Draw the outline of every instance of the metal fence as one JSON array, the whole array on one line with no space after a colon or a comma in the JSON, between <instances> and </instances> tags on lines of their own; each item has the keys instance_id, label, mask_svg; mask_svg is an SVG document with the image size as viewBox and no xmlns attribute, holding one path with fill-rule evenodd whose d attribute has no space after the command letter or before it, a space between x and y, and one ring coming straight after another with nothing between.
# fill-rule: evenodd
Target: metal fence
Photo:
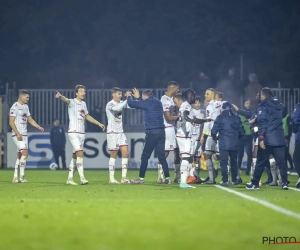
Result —
<instances>
[{"instance_id":1,"label":"metal fence","mask_svg":"<svg viewBox=\"0 0 300 250\"><path fill-rule=\"evenodd\" d=\"M60 119L62 125L67 125L68 121L67 108L65 104L55 98L56 91L53 89L29 89L30 95L29 105L32 116L41 126L52 126L53 120L56 118ZM97 106L101 107L103 115L105 115L105 106L111 99L111 94L110 89L88 89L87 92L85 101L89 110L90 111ZM280 100L280 101L286 105L290 114L292 114L295 104L300 101L300 88L295 89L279 88L273 88L272 91ZM124 110L123 118L124 120L124 126L139 126L143 125L142 110ZM9 90L8 97L8 103L10 107L17 99L17 95L13 90ZM65 96L70 98L74 97L74 89L64 89L59 91ZM153 92L156 97L159 98L165 93L166 89L154 89ZM245 99L242 95L238 105L242 105ZM182 92L185 89L181 89Z\"/></svg>"}]
</instances>

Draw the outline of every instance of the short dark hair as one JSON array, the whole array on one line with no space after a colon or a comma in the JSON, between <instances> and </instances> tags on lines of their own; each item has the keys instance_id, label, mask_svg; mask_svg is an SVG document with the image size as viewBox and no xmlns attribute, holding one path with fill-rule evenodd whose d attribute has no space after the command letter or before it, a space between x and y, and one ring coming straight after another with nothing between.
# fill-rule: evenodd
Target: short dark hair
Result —
<instances>
[{"instance_id":1,"label":"short dark hair","mask_svg":"<svg viewBox=\"0 0 300 250\"><path fill-rule=\"evenodd\" d=\"M188 89L182 93L183 100L188 102L189 104L193 104L195 103L195 99L196 95L195 91L191 89Z\"/></svg>"},{"instance_id":2,"label":"short dark hair","mask_svg":"<svg viewBox=\"0 0 300 250\"><path fill-rule=\"evenodd\" d=\"M59 118L55 118L53 121L53 123L58 120L59 121L61 120Z\"/></svg>"},{"instance_id":3,"label":"short dark hair","mask_svg":"<svg viewBox=\"0 0 300 250\"><path fill-rule=\"evenodd\" d=\"M218 92L215 93L219 96L220 99L221 97L223 99L224 98L224 94L223 93L218 91Z\"/></svg>"},{"instance_id":4,"label":"short dark hair","mask_svg":"<svg viewBox=\"0 0 300 250\"><path fill-rule=\"evenodd\" d=\"M27 90L23 89L22 89L19 91L19 95L27 95L28 94L29 96L29 92Z\"/></svg>"},{"instance_id":5,"label":"short dark hair","mask_svg":"<svg viewBox=\"0 0 300 250\"><path fill-rule=\"evenodd\" d=\"M181 93L177 93L173 98L174 100L175 98L179 100L183 100L182 94Z\"/></svg>"},{"instance_id":6,"label":"short dark hair","mask_svg":"<svg viewBox=\"0 0 300 250\"><path fill-rule=\"evenodd\" d=\"M78 93L78 90L82 88L86 90L86 87L83 85L76 85L75 88L75 93Z\"/></svg>"},{"instance_id":7,"label":"short dark hair","mask_svg":"<svg viewBox=\"0 0 300 250\"><path fill-rule=\"evenodd\" d=\"M169 81L167 85L168 87L173 86L179 86L179 84L175 81Z\"/></svg>"},{"instance_id":8,"label":"short dark hair","mask_svg":"<svg viewBox=\"0 0 300 250\"><path fill-rule=\"evenodd\" d=\"M144 95L148 96L148 97L152 95L152 91L149 89L145 89L147 90L143 90L142 93Z\"/></svg>"},{"instance_id":9,"label":"short dark hair","mask_svg":"<svg viewBox=\"0 0 300 250\"><path fill-rule=\"evenodd\" d=\"M273 96L271 89L267 87L264 87L263 89L262 87L261 94L267 98L272 98Z\"/></svg>"},{"instance_id":10,"label":"short dark hair","mask_svg":"<svg viewBox=\"0 0 300 250\"><path fill-rule=\"evenodd\" d=\"M200 96L196 96L195 98L195 102L198 101L201 103L201 97Z\"/></svg>"},{"instance_id":11,"label":"short dark hair","mask_svg":"<svg viewBox=\"0 0 300 250\"><path fill-rule=\"evenodd\" d=\"M122 90L121 89L117 87L113 87L111 90L111 92L112 94L118 92L122 92Z\"/></svg>"}]
</instances>

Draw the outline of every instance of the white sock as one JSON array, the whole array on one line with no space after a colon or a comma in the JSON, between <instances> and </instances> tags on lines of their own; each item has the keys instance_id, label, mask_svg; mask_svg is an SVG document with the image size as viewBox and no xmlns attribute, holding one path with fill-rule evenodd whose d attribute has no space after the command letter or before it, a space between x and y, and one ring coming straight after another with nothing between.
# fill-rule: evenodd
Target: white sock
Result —
<instances>
[{"instance_id":1,"label":"white sock","mask_svg":"<svg viewBox=\"0 0 300 250\"><path fill-rule=\"evenodd\" d=\"M76 165L76 159L72 158L69 166L69 171L68 180L72 180L73 179L74 169Z\"/></svg>"},{"instance_id":2,"label":"white sock","mask_svg":"<svg viewBox=\"0 0 300 250\"><path fill-rule=\"evenodd\" d=\"M82 157L77 157L76 162L77 169L81 180L84 180L85 179L84 174L83 159Z\"/></svg>"},{"instance_id":3,"label":"white sock","mask_svg":"<svg viewBox=\"0 0 300 250\"><path fill-rule=\"evenodd\" d=\"M196 176L199 180L200 178L199 174L200 170L199 172L200 168L199 170L199 164L195 164L194 172L194 176Z\"/></svg>"},{"instance_id":4,"label":"white sock","mask_svg":"<svg viewBox=\"0 0 300 250\"><path fill-rule=\"evenodd\" d=\"M19 169L20 161L21 160L17 159L15 164L14 179L17 179L18 177L18 173Z\"/></svg>"},{"instance_id":5,"label":"white sock","mask_svg":"<svg viewBox=\"0 0 300 250\"><path fill-rule=\"evenodd\" d=\"M163 179L163 171L162 166L159 162L158 165L158 180L161 179Z\"/></svg>"},{"instance_id":6,"label":"white sock","mask_svg":"<svg viewBox=\"0 0 300 250\"><path fill-rule=\"evenodd\" d=\"M109 177L111 181L115 179L114 176L115 169L115 165L116 159L112 158L110 158L109 161Z\"/></svg>"},{"instance_id":7,"label":"white sock","mask_svg":"<svg viewBox=\"0 0 300 250\"><path fill-rule=\"evenodd\" d=\"M174 164L174 180L176 178L180 178L180 164Z\"/></svg>"},{"instance_id":8,"label":"white sock","mask_svg":"<svg viewBox=\"0 0 300 250\"><path fill-rule=\"evenodd\" d=\"M182 160L180 167L181 177L180 183L181 183L185 184L186 182L188 170L189 162L186 160Z\"/></svg>"},{"instance_id":9,"label":"white sock","mask_svg":"<svg viewBox=\"0 0 300 250\"><path fill-rule=\"evenodd\" d=\"M210 181L214 181L214 173L213 164L211 159L207 159L206 161L207 171L208 169L209 179Z\"/></svg>"},{"instance_id":10,"label":"white sock","mask_svg":"<svg viewBox=\"0 0 300 250\"><path fill-rule=\"evenodd\" d=\"M128 164L128 158L122 158L122 178L126 178L127 174Z\"/></svg>"},{"instance_id":11,"label":"white sock","mask_svg":"<svg viewBox=\"0 0 300 250\"><path fill-rule=\"evenodd\" d=\"M191 163L190 165L190 174L188 175L193 176L194 176L194 171L195 169Z\"/></svg>"},{"instance_id":12,"label":"white sock","mask_svg":"<svg viewBox=\"0 0 300 250\"><path fill-rule=\"evenodd\" d=\"M24 178L25 174L26 161L27 157L25 156L21 156L20 161L20 178Z\"/></svg>"}]
</instances>

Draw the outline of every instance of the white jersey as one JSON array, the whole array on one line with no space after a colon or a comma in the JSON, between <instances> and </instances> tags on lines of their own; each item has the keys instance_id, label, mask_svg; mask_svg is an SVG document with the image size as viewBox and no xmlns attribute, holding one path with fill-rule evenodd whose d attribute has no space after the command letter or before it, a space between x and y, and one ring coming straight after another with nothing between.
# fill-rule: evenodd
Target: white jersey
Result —
<instances>
[{"instance_id":1,"label":"white jersey","mask_svg":"<svg viewBox=\"0 0 300 250\"><path fill-rule=\"evenodd\" d=\"M192 131L192 124L184 119L183 116L184 111L189 111L190 113L189 117L191 117L192 119L191 112L192 108L190 104L186 101L182 103L179 109L179 119L177 122L177 130L176 137L182 137L186 138L187 137L191 137Z\"/></svg>"},{"instance_id":2,"label":"white jersey","mask_svg":"<svg viewBox=\"0 0 300 250\"><path fill-rule=\"evenodd\" d=\"M123 133L122 111L123 109L124 108L128 108L127 104L127 100L119 102L119 103L113 100L112 100L106 104L106 113L108 122L107 129L107 134L114 133Z\"/></svg>"},{"instance_id":3,"label":"white jersey","mask_svg":"<svg viewBox=\"0 0 300 250\"><path fill-rule=\"evenodd\" d=\"M201 109L195 110L197 109L192 109L192 111L190 117L194 117L194 115L197 119L201 119L205 118L205 110ZM195 137L200 137L201 129L202 128L202 124L193 124L192 127L192 136Z\"/></svg>"},{"instance_id":4,"label":"white jersey","mask_svg":"<svg viewBox=\"0 0 300 250\"><path fill-rule=\"evenodd\" d=\"M203 132L204 133L210 135L211 135L211 130L214 124L214 121L217 117L221 112L221 102L219 101L213 100L211 101L210 101L206 109L206 118L208 119L212 119L213 121L204 123Z\"/></svg>"},{"instance_id":5,"label":"white jersey","mask_svg":"<svg viewBox=\"0 0 300 250\"><path fill-rule=\"evenodd\" d=\"M10 116L15 118L14 124L15 124L18 131L21 135L26 136L27 134L27 121L29 116L31 116L30 112L29 111L29 107L25 104L20 104L17 102L15 102L12 106L10 110ZM14 131L12 131L12 136L14 136L16 135Z\"/></svg>"},{"instance_id":6,"label":"white jersey","mask_svg":"<svg viewBox=\"0 0 300 250\"><path fill-rule=\"evenodd\" d=\"M85 132L85 116L88 115L88 112L86 104L84 101L78 101L75 97L74 99L70 99L70 102L68 106L69 124L68 134L69 133L75 133L84 134Z\"/></svg>"},{"instance_id":7,"label":"white jersey","mask_svg":"<svg viewBox=\"0 0 300 250\"><path fill-rule=\"evenodd\" d=\"M164 94L161 98L162 105L163 107L163 111L169 111L171 115L172 116L176 116L176 108L172 97L169 97L165 95ZM167 121L164 115L164 123L165 127L170 127L175 126L176 121Z\"/></svg>"}]
</instances>

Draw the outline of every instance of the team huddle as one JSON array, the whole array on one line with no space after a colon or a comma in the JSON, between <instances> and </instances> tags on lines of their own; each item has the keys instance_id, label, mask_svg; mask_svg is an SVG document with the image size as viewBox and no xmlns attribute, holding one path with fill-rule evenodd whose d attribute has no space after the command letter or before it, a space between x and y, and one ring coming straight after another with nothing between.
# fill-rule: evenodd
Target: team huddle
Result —
<instances>
[{"instance_id":1,"label":"team huddle","mask_svg":"<svg viewBox=\"0 0 300 250\"><path fill-rule=\"evenodd\" d=\"M218 92L214 89L210 88L206 90L205 95L204 109L201 109L202 104L200 96L196 96L196 93L190 89L179 94L179 85L174 80L168 83L167 91L161 98L161 105L163 109L163 113L165 136L165 158L167 158L170 152L174 150L174 182L179 184L181 188L196 188L190 185L203 183L210 184L216 184L215 180L218 174L220 154L218 142L216 139L216 134L212 134L214 123L223 110L227 107L223 99L222 93ZM128 157L129 154L126 136L124 133L122 119L122 110L126 108L134 108L129 105L127 99L134 97L138 90L134 88L133 93L128 90L125 94L125 100L122 101L123 92L120 88L115 87L111 89L112 99L106 106L106 113L108 122L107 127L107 145L110 155L108 164L109 172L109 183L113 184L126 183L142 183L127 179ZM89 184L84 175L83 158L83 146L85 138L85 120L97 125L105 131L105 126L101 123L90 116L84 100L86 92L84 85L77 85L75 88L75 98L69 99L57 92L55 97L65 103L68 108L69 123L68 136L73 149L72 157L69 168L69 172L66 184L71 185L79 185L72 179L76 169L80 177L80 184L83 185ZM33 126L43 132L45 130L37 124L31 117L27 103L29 99L29 93L21 89L18 101L11 106L10 115L10 125L13 131L12 136L13 140L17 147L17 158L12 183L27 182L25 175L26 160L28 156L27 127L27 121ZM120 151L122 156L122 177L119 183L115 178L115 164L118 151ZM158 183L167 184L171 183L169 176L164 176L163 166L162 162L158 162ZM207 179L200 179L201 159L205 162L208 173ZM242 183L238 170L234 185Z\"/></svg>"}]
</instances>

